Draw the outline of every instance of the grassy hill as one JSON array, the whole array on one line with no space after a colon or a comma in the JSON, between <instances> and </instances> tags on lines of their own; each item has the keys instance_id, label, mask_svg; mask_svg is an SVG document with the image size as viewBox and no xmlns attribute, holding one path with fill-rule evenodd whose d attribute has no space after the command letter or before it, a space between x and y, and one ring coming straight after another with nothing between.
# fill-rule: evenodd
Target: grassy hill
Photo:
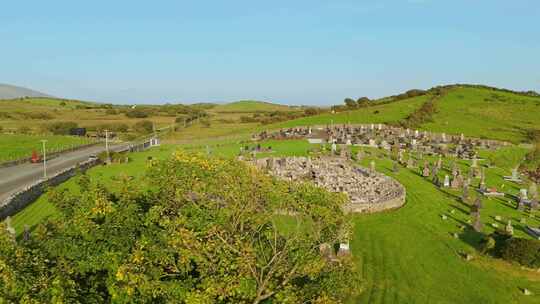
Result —
<instances>
[{"instance_id":1,"label":"grassy hill","mask_svg":"<svg viewBox=\"0 0 540 304\"><path fill-rule=\"evenodd\" d=\"M125 112L129 110L129 106L115 106L90 102L74 100L69 100L54 98L24 98L20 99L0 100L0 127L4 132L9 131L16 131L22 127L30 128L35 133L40 133L44 125L56 122L60 122L71 121L76 122L83 127L94 127L106 124L124 124L131 126L143 119L126 117ZM158 127L167 126L174 122L176 115L170 115L167 113L161 113L157 110L153 110L156 114L144 119L149 119L155 122ZM140 108L157 108L157 106L137 107Z\"/></svg>"},{"instance_id":2,"label":"grassy hill","mask_svg":"<svg viewBox=\"0 0 540 304\"><path fill-rule=\"evenodd\" d=\"M435 114L417 127L424 130L454 134L463 133L468 136L504 140L514 142L530 141L526 133L532 129L540 130L540 97L493 89L485 87L461 86L450 86L442 97L435 101ZM420 108L432 95L421 96L355 110L336 113L330 113L293 120L270 126L276 128L335 123L398 123Z\"/></svg>"},{"instance_id":3,"label":"grassy hill","mask_svg":"<svg viewBox=\"0 0 540 304\"><path fill-rule=\"evenodd\" d=\"M419 96L412 98L390 103L376 105L356 110L333 113L326 113L319 115L301 118L284 122L269 126L269 128L282 128L298 126L333 124L360 123L380 123L397 122L416 110L425 102L428 100L429 96Z\"/></svg>"},{"instance_id":4,"label":"grassy hill","mask_svg":"<svg viewBox=\"0 0 540 304\"><path fill-rule=\"evenodd\" d=\"M457 133L463 133L469 136L491 138L505 140L514 142L527 141L527 131L533 129L540 129L540 98L519 95L514 93L488 90L482 88L461 87L450 90L447 95L438 101L436 105L437 111L433 118L433 122L426 123L421 128L438 132Z\"/></svg>"},{"instance_id":5,"label":"grassy hill","mask_svg":"<svg viewBox=\"0 0 540 304\"><path fill-rule=\"evenodd\" d=\"M36 91L22 87L4 84L0 84L0 99L9 99L27 97L50 97L49 95Z\"/></svg>"},{"instance_id":6,"label":"grassy hill","mask_svg":"<svg viewBox=\"0 0 540 304\"><path fill-rule=\"evenodd\" d=\"M216 106L217 107L212 108L212 112L221 113L252 113L263 112L286 111L294 111L298 109L284 105L277 104L266 102L260 101L244 100L225 104Z\"/></svg>"}]
</instances>

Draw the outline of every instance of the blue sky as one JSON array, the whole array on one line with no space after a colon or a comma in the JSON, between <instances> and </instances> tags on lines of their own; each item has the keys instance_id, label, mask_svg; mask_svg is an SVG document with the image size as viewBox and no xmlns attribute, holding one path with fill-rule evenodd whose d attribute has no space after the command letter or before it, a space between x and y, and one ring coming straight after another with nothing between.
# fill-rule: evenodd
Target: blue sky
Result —
<instances>
[{"instance_id":1,"label":"blue sky","mask_svg":"<svg viewBox=\"0 0 540 304\"><path fill-rule=\"evenodd\" d=\"M540 1L536 0L463 0L441 1L432 0L332 1L277 0L269 1L101 1L26 1L3 1L0 13L0 82L24 86L62 97L120 103L200 102L205 101L221 102L244 99L266 100L290 104L338 104L346 97L378 97L394 94L410 88L428 88L437 84L462 83L479 83L519 90L533 89L540 92Z\"/></svg>"}]
</instances>

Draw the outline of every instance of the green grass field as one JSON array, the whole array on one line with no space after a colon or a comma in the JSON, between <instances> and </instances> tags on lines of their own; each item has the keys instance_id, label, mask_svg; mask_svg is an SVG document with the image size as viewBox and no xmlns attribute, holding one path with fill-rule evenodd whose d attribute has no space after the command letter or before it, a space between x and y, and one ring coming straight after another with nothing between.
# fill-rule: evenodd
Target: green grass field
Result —
<instances>
[{"instance_id":1,"label":"green grass field","mask_svg":"<svg viewBox=\"0 0 540 304\"><path fill-rule=\"evenodd\" d=\"M384 160L376 160L378 170L399 180L407 188L407 201L404 207L396 211L355 217L355 232L351 247L368 288L356 302L361 303L538 303L540 296L529 297L522 295L521 288L534 289L535 294L539 294L538 282L540 278L536 273L518 270L519 268L491 258L479 256L471 262L466 262L458 253L463 252L473 252L481 236L469 229L461 232L457 226L465 224L468 217L468 209L459 203L453 195L438 189L414 172L403 168L398 174L391 173L391 162ZM498 213L514 218L514 212L502 202L490 200L483 203L486 207L482 211L482 219L486 224L493 222L492 215ZM441 218L441 214L447 214L450 219L444 222ZM459 239L454 239L450 233L459 233ZM448 212L452 209L458 211L453 215Z\"/></svg>"},{"instance_id":2,"label":"green grass field","mask_svg":"<svg viewBox=\"0 0 540 304\"><path fill-rule=\"evenodd\" d=\"M40 141L44 139L47 140L46 147L48 152L50 152L62 150L76 146L90 143L93 142L89 139L81 137L67 136L60 136L46 135L42 136L32 135L18 135L0 134L0 162L4 161L17 159L27 157L31 157L33 149L41 155L42 148L42 144Z\"/></svg>"},{"instance_id":3,"label":"green grass field","mask_svg":"<svg viewBox=\"0 0 540 304\"><path fill-rule=\"evenodd\" d=\"M244 100L215 106L211 110L211 112L220 113L252 113L263 112L286 111L293 111L298 110L293 107L290 107L286 105L282 105L268 102L258 101Z\"/></svg>"}]
</instances>

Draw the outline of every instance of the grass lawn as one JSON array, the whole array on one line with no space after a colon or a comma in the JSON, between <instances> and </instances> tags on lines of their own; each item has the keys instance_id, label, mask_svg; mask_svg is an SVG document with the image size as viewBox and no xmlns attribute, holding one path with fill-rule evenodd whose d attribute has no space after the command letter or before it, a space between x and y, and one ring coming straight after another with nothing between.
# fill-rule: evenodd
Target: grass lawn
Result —
<instances>
[{"instance_id":1,"label":"grass lawn","mask_svg":"<svg viewBox=\"0 0 540 304\"><path fill-rule=\"evenodd\" d=\"M39 141L43 139L47 140L47 151L57 151L85 144L91 143L91 140L83 137L65 136L43 135L45 136L29 135L20 135L0 134L0 162L10 160L22 158L31 156L34 149L41 155L42 147L42 143Z\"/></svg>"},{"instance_id":2,"label":"grass lawn","mask_svg":"<svg viewBox=\"0 0 540 304\"><path fill-rule=\"evenodd\" d=\"M243 101L238 101L216 106L211 109L210 112L221 113L256 113L265 112L284 111L286 112L299 110L296 108L287 106L273 103L258 101L245 100Z\"/></svg>"},{"instance_id":3,"label":"grass lawn","mask_svg":"<svg viewBox=\"0 0 540 304\"><path fill-rule=\"evenodd\" d=\"M463 252L473 252L481 236L468 228L462 231L457 226L467 225L468 207L459 202L453 193L441 191L414 171L402 169L396 174L391 173L391 161L376 159L378 170L399 180L407 188L407 201L404 207L396 211L367 215L355 216L355 233L351 244L355 259L360 267L363 277L367 284L367 289L356 302L361 303L538 303L540 290L539 286L540 276L535 272L529 272L491 258L479 256L471 262L466 262L458 253ZM484 201L484 207L481 212L486 232L494 231L486 224L495 222L493 216L497 213L513 219L516 233L520 236L526 236L517 220L521 215L503 201L492 199ZM521 287L534 290L535 296L529 297L522 295ZM446 214L450 220L442 221L441 214ZM459 234L459 239L454 239L451 234L455 232ZM454 214L449 213L451 209L456 210ZM538 220L534 219L534 225L538 225ZM367 158L363 164L369 163Z\"/></svg>"}]
</instances>

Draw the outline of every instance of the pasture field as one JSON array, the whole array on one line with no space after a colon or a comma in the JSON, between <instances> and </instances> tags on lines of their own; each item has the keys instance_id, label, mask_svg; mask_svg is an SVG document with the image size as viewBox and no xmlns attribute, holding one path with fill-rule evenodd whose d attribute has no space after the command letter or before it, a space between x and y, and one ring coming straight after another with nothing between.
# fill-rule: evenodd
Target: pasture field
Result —
<instances>
[{"instance_id":1,"label":"pasture field","mask_svg":"<svg viewBox=\"0 0 540 304\"><path fill-rule=\"evenodd\" d=\"M16 131L23 127L28 127L34 132L42 132L45 126L51 123L58 122L77 122L79 126L89 128L109 124L125 124L129 127L142 120L150 120L154 122L158 128L168 126L174 123L176 116L155 115L147 118L131 118L118 111L112 113L105 108L98 108L99 104L77 101L67 101L59 99L49 98L27 98L22 100L0 100L0 127L5 131ZM122 109L126 109L126 106L115 106L115 110ZM92 107L87 110L87 106Z\"/></svg>"},{"instance_id":2,"label":"pasture field","mask_svg":"<svg viewBox=\"0 0 540 304\"><path fill-rule=\"evenodd\" d=\"M10 160L28 157L31 157L33 149L41 155L42 147L41 139L47 140L46 147L48 152L58 151L86 144L92 143L93 141L84 137L68 136L63 136L45 135L41 136L35 135L22 135L0 134L0 162Z\"/></svg>"},{"instance_id":3,"label":"pasture field","mask_svg":"<svg viewBox=\"0 0 540 304\"><path fill-rule=\"evenodd\" d=\"M299 110L299 107L291 107L286 105L282 105L268 102L245 100L244 101L240 101L223 104L218 105L210 109L210 112L219 113L253 113L272 112L276 111L280 112L284 111L286 112Z\"/></svg>"},{"instance_id":4,"label":"pasture field","mask_svg":"<svg viewBox=\"0 0 540 304\"><path fill-rule=\"evenodd\" d=\"M458 199L460 192L437 188L428 180L419 175L419 169L400 169L398 173L392 173L392 162L378 150L366 149L367 153L361 164L367 166L371 160L375 160L377 170L399 180L407 189L406 205L398 210L369 215L353 215L354 233L351 243L354 258L359 268L365 284L365 290L359 299L351 299L350 303L538 303L540 299L540 275L535 271L524 270L518 266L477 254L475 250L482 236L468 228L461 230L460 225L468 226L469 206ZM143 175L148 156L159 158L168 157L178 146L165 145L156 149L129 155L134 160L127 164L116 164L106 167L102 166L91 169L88 173L94 180L108 187L118 187L123 176L132 176L137 179ZM507 199L493 198L484 200L484 206L481 212L485 234L494 231L493 223L503 227L508 219L512 220L516 235L528 238L523 229L525 225L539 226L538 214L532 216L515 210L513 203ZM501 154L494 167L486 169L488 186L505 187L507 192L516 193L521 186L503 181L502 176L508 175L524 151L519 148L509 148L494 152L481 151L485 154ZM54 207L45 196L15 216L12 222L19 233L25 224L35 225L48 216L54 216ZM254 143L227 140L214 143L210 142L179 146L187 151L206 153L221 157L235 157L242 146L248 145L253 148ZM273 147L270 153L259 153L258 157L302 155L317 147L301 140L287 141L270 141L262 143L263 148ZM78 191L75 178L60 186L71 191ZM468 262L459 255L465 252L474 253L475 259ZM466 173L470 162L459 160L458 164ZM524 296L521 288L527 288L533 292L533 296ZM444 159L444 167L448 168L453 159ZM497 222L494 215L502 215L503 221ZM442 220L441 214L447 214L448 220ZM442 170L441 175L448 174L448 170ZM452 233L459 233L457 240ZM526 223L520 223L523 218Z\"/></svg>"}]
</instances>

